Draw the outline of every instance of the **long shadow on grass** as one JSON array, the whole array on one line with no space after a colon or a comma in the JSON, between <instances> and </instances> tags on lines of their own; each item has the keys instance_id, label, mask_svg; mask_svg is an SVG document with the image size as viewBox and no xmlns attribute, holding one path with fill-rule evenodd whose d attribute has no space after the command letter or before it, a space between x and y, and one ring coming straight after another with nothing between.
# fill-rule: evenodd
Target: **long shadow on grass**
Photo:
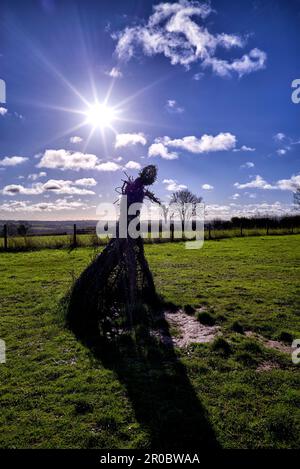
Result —
<instances>
[{"instance_id":1,"label":"long shadow on grass","mask_svg":"<svg viewBox=\"0 0 300 469\"><path fill-rule=\"evenodd\" d=\"M217 448L218 444L206 412L199 400L189 379L185 368L176 355L172 342L168 324L162 312L153 322L157 334L150 333L150 328L144 325L137 326L134 333L121 334L115 341L108 341L102 337L79 337L77 331L77 336L92 352L94 356L106 367L113 370L127 389L128 395L134 409L137 420L150 434L150 449L168 450L205 449ZM157 337L163 332L164 341Z\"/></svg>"}]
</instances>

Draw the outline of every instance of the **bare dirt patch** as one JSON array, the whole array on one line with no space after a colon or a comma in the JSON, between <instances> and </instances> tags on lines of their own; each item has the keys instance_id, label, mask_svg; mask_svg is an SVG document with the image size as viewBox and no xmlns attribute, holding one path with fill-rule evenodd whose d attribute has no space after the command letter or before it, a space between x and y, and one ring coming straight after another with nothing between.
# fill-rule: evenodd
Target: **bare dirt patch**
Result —
<instances>
[{"instance_id":1,"label":"bare dirt patch","mask_svg":"<svg viewBox=\"0 0 300 469\"><path fill-rule=\"evenodd\" d=\"M277 350L284 353L291 354L293 350L291 346L287 345L282 342L274 340L264 338L264 337L258 334L251 331L246 331L245 334L247 337L251 337L256 339L262 343L265 347Z\"/></svg>"},{"instance_id":2,"label":"bare dirt patch","mask_svg":"<svg viewBox=\"0 0 300 469\"><path fill-rule=\"evenodd\" d=\"M163 330L160 330L160 340L167 345L173 345L182 348L194 343L207 343L212 341L218 333L220 328L217 326L207 326L202 324L193 316L188 315L181 310L176 311L175 313L165 312L165 318L169 325L171 330L171 335L166 335ZM172 333L172 328L175 331Z\"/></svg>"},{"instance_id":3,"label":"bare dirt patch","mask_svg":"<svg viewBox=\"0 0 300 469\"><path fill-rule=\"evenodd\" d=\"M259 372L266 372L271 371L271 370L280 368L280 366L278 363L271 361L264 361L257 367L256 371Z\"/></svg>"}]
</instances>

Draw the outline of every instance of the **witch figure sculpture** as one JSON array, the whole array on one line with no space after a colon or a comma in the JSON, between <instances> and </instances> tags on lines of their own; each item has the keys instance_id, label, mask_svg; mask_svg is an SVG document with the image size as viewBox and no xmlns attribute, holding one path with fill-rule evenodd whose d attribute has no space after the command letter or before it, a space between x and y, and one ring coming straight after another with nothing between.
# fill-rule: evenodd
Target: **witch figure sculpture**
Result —
<instances>
[{"instance_id":1,"label":"witch figure sculpture","mask_svg":"<svg viewBox=\"0 0 300 469\"><path fill-rule=\"evenodd\" d=\"M120 216L115 238L111 239L105 248L82 273L76 281L71 291L67 314L67 322L76 335L82 338L97 334L104 324L108 324L123 313L126 319L126 324L130 328L136 319L138 305L153 305L157 299L153 278L144 253L144 245L142 236L131 233L131 225L138 226L140 211L145 198L157 204L161 203L147 187L155 182L157 175L157 169L153 164L142 169L136 179L129 177L124 181L121 188ZM130 210L133 206L135 210Z\"/></svg>"}]
</instances>

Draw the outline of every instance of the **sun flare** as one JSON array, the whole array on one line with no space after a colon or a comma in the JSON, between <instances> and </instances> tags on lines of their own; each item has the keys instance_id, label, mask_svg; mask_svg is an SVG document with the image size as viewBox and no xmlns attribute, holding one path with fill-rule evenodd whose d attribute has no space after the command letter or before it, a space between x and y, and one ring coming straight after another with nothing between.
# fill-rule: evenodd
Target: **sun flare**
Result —
<instances>
[{"instance_id":1,"label":"sun flare","mask_svg":"<svg viewBox=\"0 0 300 469\"><path fill-rule=\"evenodd\" d=\"M95 128L99 127L100 128L111 127L112 123L116 117L116 113L113 108L101 103L97 102L92 104L86 112L87 122Z\"/></svg>"}]
</instances>

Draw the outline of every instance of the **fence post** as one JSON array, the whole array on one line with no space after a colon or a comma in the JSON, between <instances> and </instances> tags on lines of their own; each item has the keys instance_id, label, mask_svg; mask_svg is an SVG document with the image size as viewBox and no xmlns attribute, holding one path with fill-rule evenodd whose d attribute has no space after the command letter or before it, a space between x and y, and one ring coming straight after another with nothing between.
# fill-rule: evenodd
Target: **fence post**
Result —
<instances>
[{"instance_id":1,"label":"fence post","mask_svg":"<svg viewBox=\"0 0 300 469\"><path fill-rule=\"evenodd\" d=\"M152 239L152 231L151 220L148 219L147 222L147 229L146 227L147 232L147 236L145 236L145 239L148 241Z\"/></svg>"},{"instance_id":2,"label":"fence post","mask_svg":"<svg viewBox=\"0 0 300 469\"><path fill-rule=\"evenodd\" d=\"M162 221L160 218L159 223L159 239L163 238L162 237Z\"/></svg>"},{"instance_id":3,"label":"fence post","mask_svg":"<svg viewBox=\"0 0 300 469\"><path fill-rule=\"evenodd\" d=\"M73 227L73 248L76 248L77 246L77 233L76 224L74 224Z\"/></svg>"},{"instance_id":4,"label":"fence post","mask_svg":"<svg viewBox=\"0 0 300 469\"><path fill-rule=\"evenodd\" d=\"M241 223L240 228L240 236L243 237L243 226Z\"/></svg>"},{"instance_id":5,"label":"fence post","mask_svg":"<svg viewBox=\"0 0 300 469\"><path fill-rule=\"evenodd\" d=\"M266 235L269 235L269 225L267 222L266 231Z\"/></svg>"},{"instance_id":6,"label":"fence post","mask_svg":"<svg viewBox=\"0 0 300 469\"><path fill-rule=\"evenodd\" d=\"M212 239L211 236L211 225L209 222L208 229L208 239L211 240Z\"/></svg>"},{"instance_id":7,"label":"fence post","mask_svg":"<svg viewBox=\"0 0 300 469\"><path fill-rule=\"evenodd\" d=\"M172 243L174 240L174 223L175 222L171 221L170 226L170 239Z\"/></svg>"},{"instance_id":8,"label":"fence post","mask_svg":"<svg viewBox=\"0 0 300 469\"><path fill-rule=\"evenodd\" d=\"M7 251L8 247L8 235L7 224L4 224L3 230L4 240L4 250Z\"/></svg>"},{"instance_id":9,"label":"fence post","mask_svg":"<svg viewBox=\"0 0 300 469\"><path fill-rule=\"evenodd\" d=\"M185 240L185 224L183 219L181 222L182 238L182 240Z\"/></svg>"}]
</instances>

